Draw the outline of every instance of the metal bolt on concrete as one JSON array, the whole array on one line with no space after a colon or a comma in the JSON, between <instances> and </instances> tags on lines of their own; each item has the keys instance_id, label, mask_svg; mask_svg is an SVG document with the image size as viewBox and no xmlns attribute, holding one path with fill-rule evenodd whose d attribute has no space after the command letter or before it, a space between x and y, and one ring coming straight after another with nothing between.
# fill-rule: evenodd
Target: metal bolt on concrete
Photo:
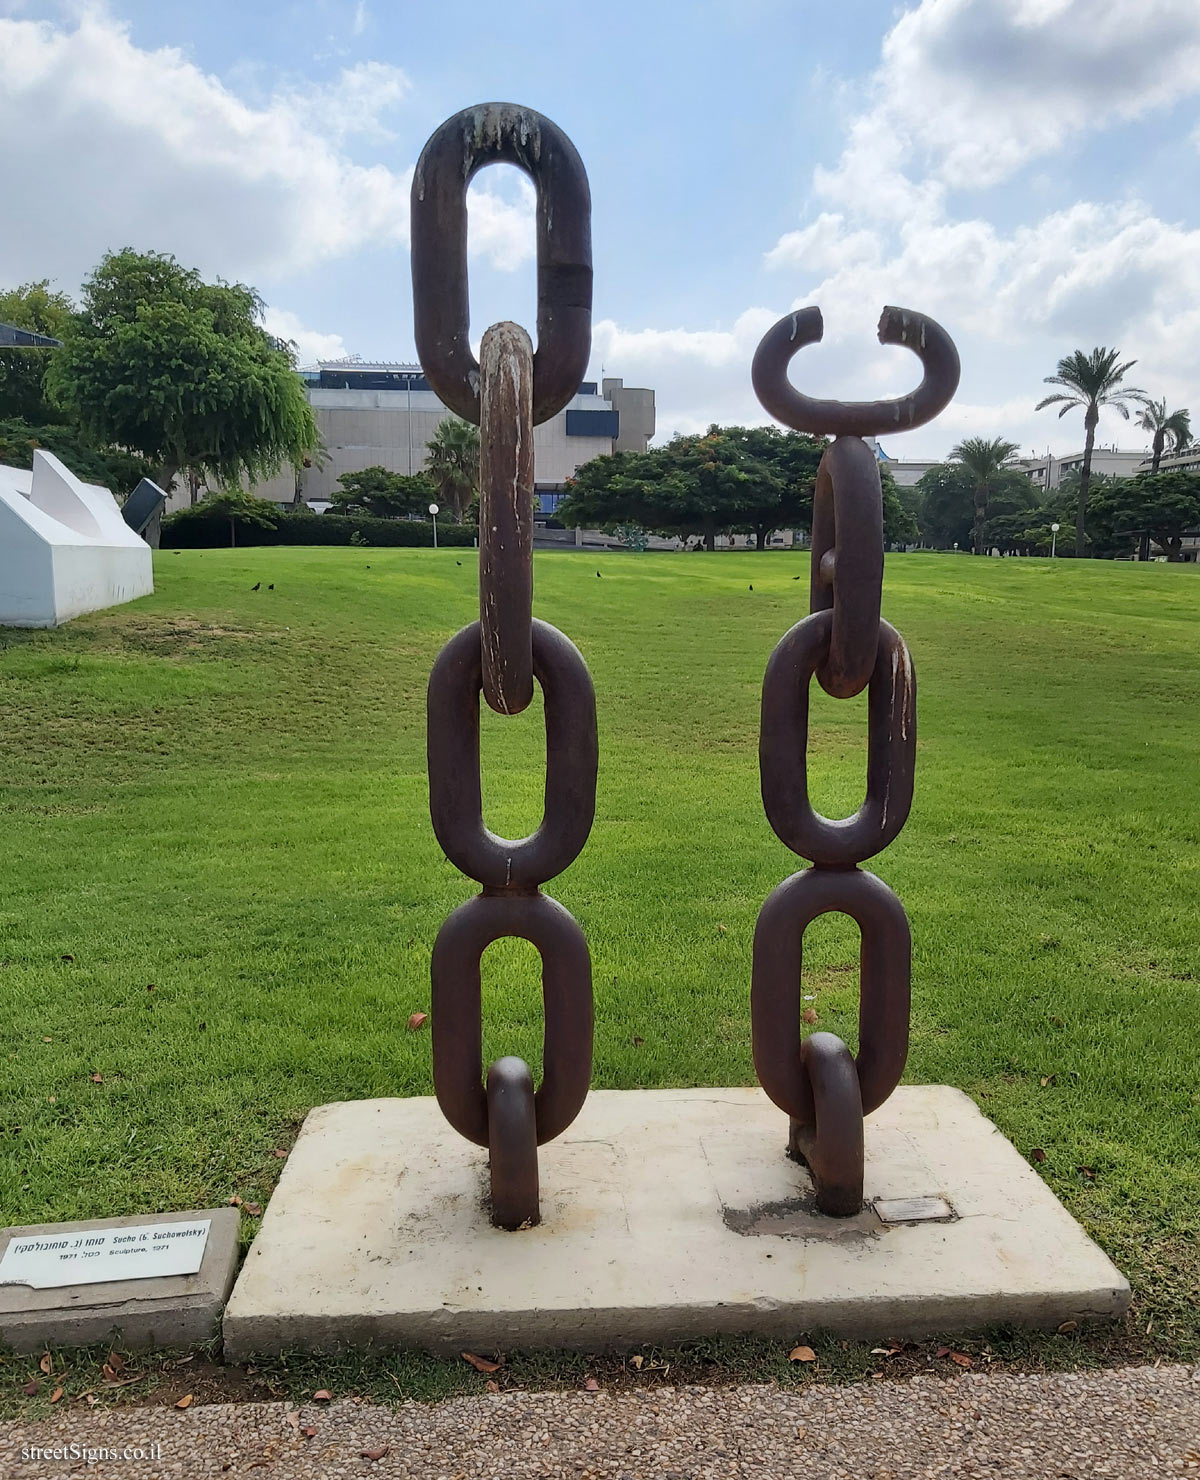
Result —
<instances>
[{"instance_id":1,"label":"metal bolt on concrete","mask_svg":"<svg viewBox=\"0 0 1200 1480\"><path fill-rule=\"evenodd\" d=\"M0 1424L0 1473L8 1480L65 1480L83 1475L99 1480L199 1480L250 1473L271 1480L364 1476L376 1480L696 1480L844 1480L983 1480L1093 1480L1200 1475L1200 1368L1170 1367L1052 1375L981 1374L789 1389L764 1386L624 1389L618 1392L507 1393L385 1408L351 1400L293 1408L285 1403L219 1404L179 1412L149 1407L63 1414L35 1425ZM162 1459L86 1459L85 1450L120 1451L158 1443ZM80 1446L59 1459L31 1456L31 1449Z\"/></svg>"}]
</instances>

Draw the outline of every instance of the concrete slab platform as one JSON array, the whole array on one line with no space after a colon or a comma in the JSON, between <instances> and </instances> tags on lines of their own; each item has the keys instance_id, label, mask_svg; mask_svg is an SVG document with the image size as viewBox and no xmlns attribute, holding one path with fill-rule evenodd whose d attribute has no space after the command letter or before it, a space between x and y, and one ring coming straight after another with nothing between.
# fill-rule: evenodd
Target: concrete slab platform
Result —
<instances>
[{"instance_id":1,"label":"concrete slab platform","mask_svg":"<svg viewBox=\"0 0 1200 1480\"><path fill-rule=\"evenodd\" d=\"M236 1207L5 1228L0 1234L0 1260L13 1239L38 1235L79 1237L101 1230L211 1221L200 1269L195 1273L78 1284L55 1288L33 1288L28 1285L0 1285L0 1343L20 1353L42 1352L49 1347L69 1347L116 1339L126 1348L190 1348L212 1339L218 1332L221 1313L233 1284L239 1253L239 1214Z\"/></svg>"},{"instance_id":2,"label":"concrete slab platform","mask_svg":"<svg viewBox=\"0 0 1200 1480\"><path fill-rule=\"evenodd\" d=\"M486 1153L453 1133L432 1099L377 1100L321 1106L309 1114L234 1289L224 1320L225 1353L234 1361L296 1347L327 1351L370 1344L446 1351L552 1347L592 1349L741 1332L787 1337L824 1328L850 1336L911 1337L1008 1323L1040 1327L1119 1316L1129 1302L1129 1285L1024 1160L963 1093L947 1087L905 1087L866 1122L866 1209L853 1219L834 1220L814 1214L807 1173L785 1157L787 1120L758 1089L593 1092L572 1128L541 1150L542 1224L513 1234L488 1223Z\"/></svg>"}]
</instances>

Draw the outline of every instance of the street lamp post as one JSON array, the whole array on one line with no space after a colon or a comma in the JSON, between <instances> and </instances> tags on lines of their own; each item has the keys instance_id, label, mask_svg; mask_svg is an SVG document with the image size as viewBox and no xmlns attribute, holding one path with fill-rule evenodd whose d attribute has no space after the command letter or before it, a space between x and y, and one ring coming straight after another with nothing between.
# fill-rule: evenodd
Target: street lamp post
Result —
<instances>
[{"instance_id":1,"label":"street lamp post","mask_svg":"<svg viewBox=\"0 0 1200 1480\"><path fill-rule=\"evenodd\" d=\"M1056 552L1056 537L1061 525L1058 522L1051 523L1052 539L1051 559L1055 558Z\"/></svg>"},{"instance_id":2,"label":"street lamp post","mask_svg":"<svg viewBox=\"0 0 1200 1480\"><path fill-rule=\"evenodd\" d=\"M439 512L439 505L432 502L429 506L429 512L432 517L433 533L433 549L438 549L436 517Z\"/></svg>"}]
</instances>

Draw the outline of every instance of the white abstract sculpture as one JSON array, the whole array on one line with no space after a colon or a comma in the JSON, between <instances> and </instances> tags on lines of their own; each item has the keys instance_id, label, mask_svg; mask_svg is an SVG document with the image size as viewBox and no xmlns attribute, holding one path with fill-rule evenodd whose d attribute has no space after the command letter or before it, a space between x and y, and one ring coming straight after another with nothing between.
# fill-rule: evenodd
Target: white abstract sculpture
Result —
<instances>
[{"instance_id":1,"label":"white abstract sculpture","mask_svg":"<svg viewBox=\"0 0 1200 1480\"><path fill-rule=\"evenodd\" d=\"M53 627L84 613L131 601L153 591L152 551L143 539L126 525L110 490L80 481L52 454L35 450L32 471L0 465L0 626Z\"/></svg>"}]
</instances>

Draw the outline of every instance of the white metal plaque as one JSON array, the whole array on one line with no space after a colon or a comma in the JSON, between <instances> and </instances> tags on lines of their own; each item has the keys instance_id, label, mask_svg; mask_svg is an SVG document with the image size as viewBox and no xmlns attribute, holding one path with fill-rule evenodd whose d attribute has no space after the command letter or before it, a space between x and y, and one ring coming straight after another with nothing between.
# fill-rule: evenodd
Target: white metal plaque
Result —
<instances>
[{"instance_id":1,"label":"white metal plaque","mask_svg":"<svg viewBox=\"0 0 1200 1480\"><path fill-rule=\"evenodd\" d=\"M190 1222L176 1222L19 1236L11 1239L0 1261L0 1285L20 1284L42 1289L106 1282L192 1274L200 1269L212 1221L207 1219Z\"/></svg>"}]
</instances>

